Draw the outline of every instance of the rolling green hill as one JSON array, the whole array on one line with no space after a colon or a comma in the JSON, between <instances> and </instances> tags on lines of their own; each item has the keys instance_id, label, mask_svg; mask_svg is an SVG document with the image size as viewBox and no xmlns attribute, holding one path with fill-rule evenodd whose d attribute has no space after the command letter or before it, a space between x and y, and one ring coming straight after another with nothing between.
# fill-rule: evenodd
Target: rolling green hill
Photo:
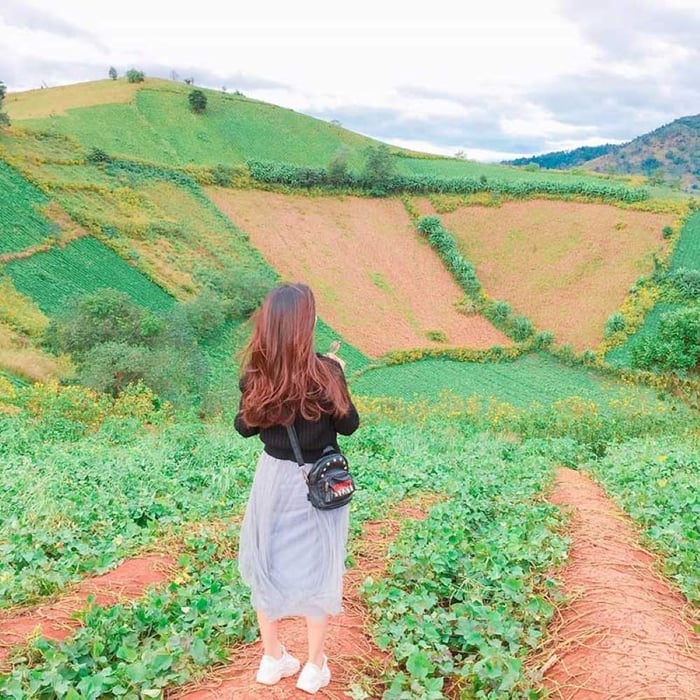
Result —
<instances>
[{"instance_id":1,"label":"rolling green hill","mask_svg":"<svg viewBox=\"0 0 700 700\"><path fill-rule=\"evenodd\" d=\"M142 305L155 309L194 299L211 280L258 273L271 282L277 275L260 251L253 249L239 221L222 216L200 186L217 182L223 171L229 186L263 186L252 181L244 164L250 159L324 169L339 151L345 152L349 169L359 172L364 166L367 147L379 143L330 123L240 95L207 90L208 105L204 114L193 114L187 102L190 86L151 78L139 86L120 81L103 81L10 95L6 104L14 125L0 133L0 174L3 184L5 227L0 262L6 285L12 285L13 294L50 317L70 296L105 286L125 289ZM573 182L571 176L439 157L393 148L389 149L398 173L429 178L466 178L488 186L492 182L514 183L514 188L492 198L491 206L511 196L527 197L531 186L554 184L548 196L557 197L557 183ZM29 337L7 307L2 311L9 332ZM669 207L652 199L635 206L662 211ZM367 358L352 355L349 371L363 368ZM576 174L576 181L601 183L601 176ZM483 200L464 198L462 204L478 206ZM35 326L32 344L41 341Z\"/></svg>"}]
</instances>

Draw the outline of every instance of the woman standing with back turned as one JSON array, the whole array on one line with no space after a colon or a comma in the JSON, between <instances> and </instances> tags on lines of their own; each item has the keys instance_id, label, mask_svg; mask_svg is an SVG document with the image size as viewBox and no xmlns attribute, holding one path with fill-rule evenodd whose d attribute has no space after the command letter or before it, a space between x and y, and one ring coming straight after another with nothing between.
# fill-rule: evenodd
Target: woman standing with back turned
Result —
<instances>
[{"instance_id":1,"label":"woman standing with back turned","mask_svg":"<svg viewBox=\"0 0 700 700\"><path fill-rule=\"evenodd\" d=\"M255 680L268 686L299 671L300 662L286 651L278 637L278 619L298 615L306 618L308 641L308 660L298 679L297 688L313 694L329 683L331 675L324 652L329 616L340 613L342 605L342 582L348 530L348 507L319 511L307 499L308 489L294 456L285 425L295 425L307 470L329 444L337 447L337 432L349 436L359 426L359 418L348 391L341 361L333 355L317 355L314 350L315 302L311 290L304 284L282 284L270 291L257 315L252 337L245 352L240 384L242 395L234 426L244 438L258 434L265 447L259 460L240 533L239 568L243 579L252 589L251 601L256 609L264 652Z\"/></svg>"}]
</instances>

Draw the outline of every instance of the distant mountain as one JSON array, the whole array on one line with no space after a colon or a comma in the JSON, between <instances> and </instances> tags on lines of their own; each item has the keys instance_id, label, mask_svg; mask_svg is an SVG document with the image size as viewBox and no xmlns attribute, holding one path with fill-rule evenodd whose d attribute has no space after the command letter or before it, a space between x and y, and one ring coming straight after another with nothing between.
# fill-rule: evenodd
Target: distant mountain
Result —
<instances>
[{"instance_id":1,"label":"distant mountain","mask_svg":"<svg viewBox=\"0 0 700 700\"><path fill-rule=\"evenodd\" d=\"M687 191L695 191L700 189L700 115L683 117L635 139L612 152L593 159L581 166L592 171L622 174L642 174L648 176L653 182L674 184Z\"/></svg>"},{"instance_id":2,"label":"distant mountain","mask_svg":"<svg viewBox=\"0 0 700 700\"><path fill-rule=\"evenodd\" d=\"M533 164L546 169L566 169L580 166L584 163L617 150L620 145L610 144L595 146L585 146L570 150L552 152L537 156L523 157L508 161L503 161L503 165L523 166Z\"/></svg>"},{"instance_id":3,"label":"distant mountain","mask_svg":"<svg viewBox=\"0 0 700 700\"><path fill-rule=\"evenodd\" d=\"M700 115L682 117L624 144L614 145L610 144L594 147L585 147L512 160L503 164L520 166L534 164L546 169L567 169L576 167L596 172L622 175L635 174L648 176L652 184L668 184L677 186L686 191L700 191Z\"/></svg>"}]
</instances>

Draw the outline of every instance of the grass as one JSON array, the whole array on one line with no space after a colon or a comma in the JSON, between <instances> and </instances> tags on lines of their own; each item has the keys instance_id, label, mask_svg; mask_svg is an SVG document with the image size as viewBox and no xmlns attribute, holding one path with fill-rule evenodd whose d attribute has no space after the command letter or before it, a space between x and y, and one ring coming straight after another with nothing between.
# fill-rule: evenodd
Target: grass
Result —
<instances>
[{"instance_id":1,"label":"grass","mask_svg":"<svg viewBox=\"0 0 700 700\"><path fill-rule=\"evenodd\" d=\"M21 122L22 126L74 137L86 148L98 147L112 155L145 160L163 164L182 166L194 163L199 165L242 164L249 158L271 159L303 165L327 165L341 148L349 149L351 162L358 166L362 161L362 150L374 141L331 124L277 106L211 90L204 90L209 98L205 114L195 114L189 109L187 98L190 88L176 83L148 81L135 95L133 101L123 104L102 104L70 110L65 115L48 118L28 119Z\"/></svg>"}]
</instances>

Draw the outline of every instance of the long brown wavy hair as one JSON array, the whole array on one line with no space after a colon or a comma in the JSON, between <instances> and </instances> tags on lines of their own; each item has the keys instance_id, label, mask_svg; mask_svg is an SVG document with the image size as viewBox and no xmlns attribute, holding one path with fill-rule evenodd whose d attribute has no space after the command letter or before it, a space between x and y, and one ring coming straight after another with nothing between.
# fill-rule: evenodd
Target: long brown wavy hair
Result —
<instances>
[{"instance_id":1,"label":"long brown wavy hair","mask_svg":"<svg viewBox=\"0 0 700 700\"><path fill-rule=\"evenodd\" d=\"M325 412L342 418L350 410L350 399L340 367L332 360L322 359L315 353L313 339L316 316L314 296L310 288L303 284L280 284L270 291L256 315L252 336L242 355L242 389L241 416L247 425L261 428L291 424L298 413L308 420L316 422Z\"/></svg>"}]
</instances>

